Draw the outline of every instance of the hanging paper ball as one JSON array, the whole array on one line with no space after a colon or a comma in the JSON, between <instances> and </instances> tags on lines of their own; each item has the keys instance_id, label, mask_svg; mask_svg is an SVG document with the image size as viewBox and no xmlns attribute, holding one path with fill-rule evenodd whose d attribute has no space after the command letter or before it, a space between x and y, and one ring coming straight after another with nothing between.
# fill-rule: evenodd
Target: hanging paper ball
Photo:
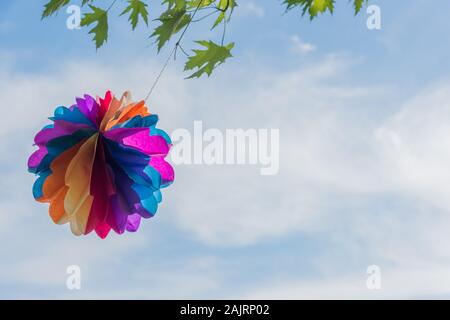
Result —
<instances>
[{"instance_id":1,"label":"hanging paper ball","mask_svg":"<svg viewBox=\"0 0 450 320\"><path fill-rule=\"evenodd\" d=\"M108 91L103 99L99 98L95 99L88 95L76 99L76 104L69 108L59 106L50 119L53 123L43 128L35 137L35 144L40 148L30 156L28 163L29 171L39 176L33 187L33 195L37 201L50 203L49 212L53 221L58 224L70 223L71 230L76 235L87 234L94 230L101 238L105 238L111 229L120 235L126 231L134 232L138 229L141 219L154 216L162 199L160 189L169 186L174 180L174 169L164 160L171 146L171 140L165 132L156 128L158 117L149 113L144 101L132 102L128 91L118 100Z\"/></svg>"}]
</instances>

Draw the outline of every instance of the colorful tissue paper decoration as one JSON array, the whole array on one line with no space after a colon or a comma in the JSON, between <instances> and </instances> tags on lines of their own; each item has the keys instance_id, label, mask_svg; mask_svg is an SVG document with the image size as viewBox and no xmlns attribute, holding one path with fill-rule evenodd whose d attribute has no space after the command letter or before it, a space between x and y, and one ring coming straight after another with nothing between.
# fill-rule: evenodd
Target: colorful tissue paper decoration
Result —
<instances>
[{"instance_id":1,"label":"colorful tissue paper decoration","mask_svg":"<svg viewBox=\"0 0 450 320\"><path fill-rule=\"evenodd\" d=\"M28 163L29 171L39 176L33 187L33 195L37 201L50 203L49 212L53 221L58 224L70 223L71 230L76 235L88 234L94 230L101 238L105 238L111 229L120 235L126 231L133 232L138 229L141 219L154 216L162 199L160 189L169 186L174 181L174 172L172 166L164 160L171 146L170 137L163 131L156 128L158 116L149 113L144 101L132 102L128 91L118 100L108 91L104 98L95 99L88 95L76 99L76 104L70 107L58 107L50 119L53 123L43 128L35 137L35 144L40 148L30 156Z\"/></svg>"}]
</instances>

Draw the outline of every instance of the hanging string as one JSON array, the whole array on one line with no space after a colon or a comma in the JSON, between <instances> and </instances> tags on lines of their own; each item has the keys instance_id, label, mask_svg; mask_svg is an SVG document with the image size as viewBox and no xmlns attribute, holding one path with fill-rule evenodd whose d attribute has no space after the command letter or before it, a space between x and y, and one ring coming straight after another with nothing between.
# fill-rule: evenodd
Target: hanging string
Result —
<instances>
[{"instance_id":1,"label":"hanging string","mask_svg":"<svg viewBox=\"0 0 450 320\"><path fill-rule=\"evenodd\" d=\"M225 37L227 26L227 17L225 16L223 23L223 32L221 40L221 44L222 46L224 45Z\"/></svg>"},{"instance_id":2,"label":"hanging string","mask_svg":"<svg viewBox=\"0 0 450 320\"><path fill-rule=\"evenodd\" d=\"M170 53L162 68L157 76L148 93L144 100L146 103L148 99L152 93L157 84L159 80L166 68L175 52L177 45L178 44L176 44Z\"/></svg>"},{"instance_id":3,"label":"hanging string","mask_svg":"<svg viewBox=\"0 0 450 320\"><path fill-rule=\"evenodd\" d=\"M118 0L113 0L109 7L106 9L106 12L109 12L112 7L114 6L117 1Z\"/></svg>"},{"instance_id":4,"label":"hanging string","mask_svg":"<svg viewBox=\"0 0 450 320\"><path fill-rule=\"evenodd\" d=\"M148 93L145 99L144 98L145 103L151 95L166 68L170 61L173 55L175 58L177 49L179 46L185 55L187 53L181 48L180 43L187 30L194 18L196 14L199 10L204 0L199 0L199 2L189 21L184 28L181 34L170 53L162 68L157 76Z\"/></svg>"}]
</instances>

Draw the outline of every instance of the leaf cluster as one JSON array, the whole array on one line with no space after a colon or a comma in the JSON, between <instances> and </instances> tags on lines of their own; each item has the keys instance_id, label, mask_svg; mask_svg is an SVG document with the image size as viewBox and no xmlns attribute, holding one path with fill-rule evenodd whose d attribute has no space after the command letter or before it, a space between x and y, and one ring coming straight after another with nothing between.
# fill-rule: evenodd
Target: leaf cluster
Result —
<instances>
[{"instance_id":1,"label":"leaf cluster","mask_svg":"<svg viewBox=\"0 0 450 320\"><path fill-rule=\"evenodd\" d=\"M162 13L154 19L157 23L150 35L156 44L158 52L167 45L174 36L181 33L175 44L177 50L178 46L188 57L184 67L185 71L194 72L186 78L197 78L204 75L210 76L214 69L232 56L231 52L235 43L224 44L225 33L227 24L230 20L234 10L238 5L236 0L160 0L164 9ZM80 0L81 7L86 7L89 11L85 12L79 26L88 28L97 49L104 45L108 39L110 9L116 4L117 0L112 0L108 7L103 8L96 4L101 1L95 0ZM203 40L194 41L202 48L192 50L192 54L188 55L181 45L181 39L189 25L211 18L211 30L223 25L221 41ZM128 0L119 2L122 6L119 16L127 16L133 31L141 23L145 24L145 28L149 26L149 0ZM336 0L282 0L287 11L297 8L301 9L303 15L308 14L311 20L327 11L333 13ZM43 6L42 19L52 16L69 4L71 0L50 0ZM356 15L368 0L350 0L353 4Z\"/></svg>"}]
</instances>

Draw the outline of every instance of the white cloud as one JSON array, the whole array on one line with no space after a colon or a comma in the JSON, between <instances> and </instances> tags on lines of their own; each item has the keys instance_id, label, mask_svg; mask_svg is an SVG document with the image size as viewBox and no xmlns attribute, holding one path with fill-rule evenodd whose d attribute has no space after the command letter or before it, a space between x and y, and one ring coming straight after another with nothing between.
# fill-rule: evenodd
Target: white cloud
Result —
<instances>
[{"instance_id":1,"label":"white cloud","mask_svg":"<svg viewBox=\"0 0 450 320\"><path fill-rule=\"evenodd\" d=\"M260 18L264 17L265 13L264 9L263 8L252 1L248 1L243 3L239 3L239 8L238 6L237 13L239 14L243 14L252 15L257 17Z\"/></svg>"},{"instance_id":2,"label":"white cloud","mask_svg":"<svg viewBox=\"0 0 450 320\"><path fill-rule=\"evenodd\" d=\"M316 46L310 43L303 41L299 36L295 35L294 35L290 37L290 39L292 46L292 51L302 54L306 54L316 50Z\"/></svg>"},{"instance_id":3,"label":"white cloud","mask_svg":"<svg viewBox=\"0 0 450 320\"><path fill-rule=\"evenodd\" d=\"M343 276L338 276L334 278L323 278L315 280L294 281L291 279L285 282L258 288L243 297L249 299L357 299L417 299L429 297L433 298L448 297L450 290L450 273L447 266L427 266L423 268L418 268L405 266L405 268L398 268L385 272L381 268L381 288L378 290L369 290L366 285L367 275L362 267L359 275Z\"/></svg>"},{"instance_id":4,"label":"white cloud","mask_svg":"<svg viewBox=\"0 0 450 320\"><path fill-rule=\"evenodd\" d=\"M370 125L364 125L355 131L355 124L350 120L343 123L336 122L335 113L330 121L318 121L311 125L313 139L311 144L302 145L306 155L301 162L307 175L299 176L313 184L323 186L319 193L324 200L327 194L339 194L341 199L333 199L334 209L345 209L342 213L330 212L321 219L322 230L318 230L320 237L329 239L340 255L336 256L327 249L316 257L318 272L315 279L290 276L286 279L271 280L263 286L251 289L245 297L249 298L302 299L320 298L331 299L367 299L448 297L450 290L450 278L449 265L450 251L446 245L450 240L448 231L450 227L449 177L450 149L450 109L449 82L434 84L404 103L392 117L388 115ZM373 263L381 266L382 272L382 290L374 291L366 289L366 267ZM356 193L354 200L346 200Z\"/></svg>"},{"instance_id":5,"label":"white cloud","mask_svg":"<svg viewBox=\"0 0 450 320\"><path fill-rule=\"evenodd\" d=\"M379 144L378 149L385 165L385 169L395 187L409 193L422 198L446 210L450 210L450 168L449 164L450 158L450 104L449 83L440 83L432 86L405 103L401 111L395 115L379 128L375 133L376 140Z\"/></svg>"},{"instance_id":6,"label":"white cloud","mask_svg":"<svg viewBox=\"0 0 450 320\"><path fill-rule=\"evenodd\" d=\"M254 167L180 167L174 191L169 197L176 199L169 204L176 207L177 221L184 229L193 231L197 236L211 244L251 244L292 233L314 230L328 224L325 218L332 214L326 199L330 196L335 197L340 194L369 194L382 189L377 162L373 159L367 142L371 134L365 122L358 123L354 114L360 111L362 105L379 94L379 88L364 88L340 84L330 84L348 67L346 60L332 56L324 59L322 63L277 74L252 75L252 85L240 90L231 85L233 81L225 80L232 94L216 99L217 92L206 84L201 84L205 90L197 97L203 107L202 119L208 119L203 126L237 128L280 128L280 174L272 177L259 177ZM215 101L212 113L209 101ZM338 202L338 206L346 205Z\"/></svg>"}]
</instances>

